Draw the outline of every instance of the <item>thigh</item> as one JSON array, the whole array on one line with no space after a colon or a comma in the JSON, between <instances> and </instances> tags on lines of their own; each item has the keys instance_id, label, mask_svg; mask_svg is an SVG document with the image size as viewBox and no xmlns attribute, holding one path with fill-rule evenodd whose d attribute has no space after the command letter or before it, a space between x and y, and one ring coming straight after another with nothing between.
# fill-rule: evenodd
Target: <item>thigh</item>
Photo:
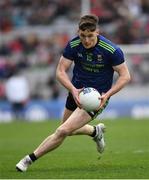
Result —
<instances>
[{"instance_id":1,"label":"thigh","mask_svg":"<svg viewBox=\"0 0 149 180\"><path fill-rule=\"evenodd\" d=\"M73 112L73 111L66 108L65 107L63 117L61 123L64 123L70 116Z\"/></svg>"},{"instance_id":2,"label":"thigh","mask_svg":"<svg viewBox=\"0 0 149 180\"><path fill-rule=\"evenodd\" d=\"M64 112L63 117L61 123L64 123L69 117L77 107L76 103L75 102L71 93L68 93L68 95L66 101Z\"/></svg>"},{"instance_id":3,"label":"thigh","mask_svg":"<svg viewBox=\"0 0 149 180\"><path fill-rule=\"evenodd\" d=\"M82 127L86 124L91 121L91 117L90 116L85 110L78 108L69 116L69 117L61 126L61 127L69 130L69 132L72 132Z\"/></svg>"}]
</instances>

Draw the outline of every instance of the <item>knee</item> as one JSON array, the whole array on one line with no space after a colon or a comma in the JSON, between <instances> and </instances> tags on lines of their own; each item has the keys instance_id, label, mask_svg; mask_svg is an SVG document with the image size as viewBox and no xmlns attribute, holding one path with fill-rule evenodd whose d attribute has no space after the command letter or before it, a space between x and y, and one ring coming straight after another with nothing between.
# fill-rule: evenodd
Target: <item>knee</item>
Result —
<instances>
[{"instance_id":1,"label":"knee","mask_svg":"<svg viewBox=\"0 0 149 180\"><path fill-rule=\"evenodd\" d=\"M68 131L70 130L64 127L59 127L58 129L57 127L56 133L58 136L63 137L69 136L71 133L72 132Z\"/></svg>"}]
</instances>

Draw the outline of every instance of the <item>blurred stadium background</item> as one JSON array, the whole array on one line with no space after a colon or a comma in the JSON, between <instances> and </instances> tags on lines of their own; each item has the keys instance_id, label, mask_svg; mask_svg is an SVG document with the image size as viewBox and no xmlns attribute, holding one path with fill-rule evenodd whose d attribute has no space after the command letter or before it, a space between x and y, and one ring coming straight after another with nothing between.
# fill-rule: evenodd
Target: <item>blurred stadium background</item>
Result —
<instances>
[{"instance_id":1,"label":"blurred stadium background","mask_svg":"<svg viewBox=\"0 0 149 180\"><path fill-rule=\"evenodd\" d=\"M27 79L28 86L26 91L29 93L23 112L23 119L31 121L36 121L48 119L58 119L61 117L64 106L67 91L59 84L55 81L55 69L62 51L68 40L76 34L77 28L77 23L81 15L92 13L98 15L100 20L99 23L101 33L111 40L120 45L125 53L126 61L129 67L131 73L132 79L129 85L111 99L109 106L102 115L103 118L131 117L139 119L143 117L148 118L149 116L149 0L103 0L44 0L0 0L0 122L9 122L15 120L12 107L7 95L6 85L9 79L14 76L14 72L19 71L19 76L22 76ZM14 96L20 93L18 84L15 92L11 92Z\"/></svg>"}]
</instances>

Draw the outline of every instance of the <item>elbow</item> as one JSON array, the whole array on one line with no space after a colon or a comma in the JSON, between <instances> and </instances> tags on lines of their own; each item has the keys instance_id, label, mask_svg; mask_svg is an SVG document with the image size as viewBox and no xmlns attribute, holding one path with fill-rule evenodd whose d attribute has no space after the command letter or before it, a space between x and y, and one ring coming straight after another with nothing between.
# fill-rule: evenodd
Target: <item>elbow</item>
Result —
<instances>
[{"instance_id":1,"label":"elbow","mask_svg":"<svg viewBox=\"0 0 149 180\"><path fill-rule=\"evenodd\" d=\"M60 80L63 76L63 72L59 70L57 70L56 73L56 78L59 82Z\"/></svg>"},{"instance_id":2,"label":"elbow","mask_svg":"<svg viewBox=\"0 0 149 180\"><path fill-rule=\"evenodd\" d=\"M131 78L130 74L126 74L122 77L124 85L128 84L131 80Z\"/></svg>"},{"instance_id":3,"label":"elbow","mask_svg":"<svg viewBox=\"0 0 149 180\"><path fill-rule=\"evenodd\" d=\"M129 83L131 81L131 77L129 73L126 78L126 83Z\"/></svg>"},{"instance_id":4,"label":"elbow","mask_svg":"<svg viewBox=\"0 0 149 180\"><path fill-rule=\"evenodd\" d=\"M57 69L56 74L56 79L59 80L60 74L60 73Z\"/></svg>"}]
</instances>

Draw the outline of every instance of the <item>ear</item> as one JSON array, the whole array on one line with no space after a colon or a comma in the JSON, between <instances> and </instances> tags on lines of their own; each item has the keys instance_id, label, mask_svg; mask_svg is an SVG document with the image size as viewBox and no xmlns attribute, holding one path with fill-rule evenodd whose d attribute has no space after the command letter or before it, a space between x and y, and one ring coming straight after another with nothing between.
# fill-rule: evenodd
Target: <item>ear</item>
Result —
<instances>
[{"instance_id":1,"label":"ear","mask_svg":"<svg viewBox=\"0 0 149 180\"><path fill-rule=\"evenodd\" d=\"M99 35L100 34L100 30L98 29L96 29L96 34Z\"/></svg>"}]
</instances>

